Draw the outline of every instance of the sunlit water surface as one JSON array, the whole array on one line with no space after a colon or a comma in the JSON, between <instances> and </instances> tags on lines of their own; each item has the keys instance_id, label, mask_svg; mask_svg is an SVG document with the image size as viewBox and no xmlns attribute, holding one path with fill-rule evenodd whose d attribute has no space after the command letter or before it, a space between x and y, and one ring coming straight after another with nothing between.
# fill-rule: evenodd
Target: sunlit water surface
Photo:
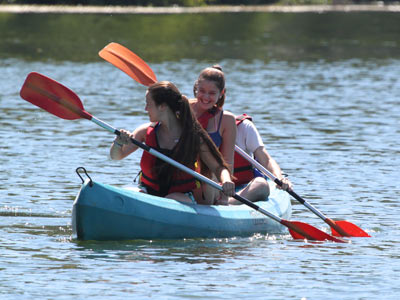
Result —
<instances>
[{"instance_id":1,"label":"sunlit water surface","mask_svg":"<svg viewBox=\"0 0 400 300\"><path fill-rule=\"evenodd\" d=\"M296 62L229 59L218 60L227 75L227 94L226 109L239 114L245 112L252 116L271 155L276 159L295 185L295 191L317 207L329 217L350 220L371 234L372 238L353 239L351 244L321 243L293 241L289 235L257 236L245 238L165 241L81 242L72 238L71 217L72 202L80 187L80 180L74 172L77 167L84 166L94 180L120 186L131 184L139 169L140 150L121 162L110 161L107 153L114 136L87 120L65 121L39 109L19 97L19 92L27 73L37 71L57 80L76 92L89 112L116 127L132 129L148 120L144 108L145 88L105 62L74 63L66 61L44 62L7 58L0 61L1 147L0 166L0 299L138 299L143 298L172 299L365 299L373 298L397 299L400 294L399 216L400 114L399 100L400 90L400 59L348 59L332 61L300 61ZM159 80L173 80L184 94L191 95L196 74L209 64L192 59L150 63ZM305 222L327 231L327 225L297 202L293 202L293 219Z\"/></svg>"}]
</instances>

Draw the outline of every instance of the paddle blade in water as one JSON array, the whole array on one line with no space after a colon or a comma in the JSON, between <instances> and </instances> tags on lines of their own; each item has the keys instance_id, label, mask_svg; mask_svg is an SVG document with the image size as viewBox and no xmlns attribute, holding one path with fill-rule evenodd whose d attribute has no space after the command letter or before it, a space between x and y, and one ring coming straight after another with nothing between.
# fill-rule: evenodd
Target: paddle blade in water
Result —
<instances>
[{"instance_id":1,"label":"paddle blade in water","mask_svg":"<svg viewBox=\"0 0 400 300\"><path fill-rule=\"evenodd\" d=\"M283 220L281 221L285 221L290 233L294 239L307 239L311 240L324 241L326 240L343 243L347 241L332 236L306 223L301 222L297 221L291 221Z\"/></svg>"},{"instance_id":2,"label":"paddle blade in water","mask_svg":"<svg viewBox=\"0 0 400 300\"><path fill-rule=\"evenodd\" d=\"M138 82L146 86L148 86L156 82L157 82L156 76L150 67L138 56L125 47L117 43L110 43L99 52L99 56L112 64L117 67L124 72L129 76Z\"/></svg>"},{"instance_id":3,"label":"paddle blade in water","mask_svg":"<svg viewBox=\"0 0 400 300\"><path fill-rule=\"evenodd\" d=\"M334 221L334 223L342 229L348 236L353 237L371 237L370 235L356 225L350 222L344 220L340 220L338 221ZM337 232L333 227L331 227L332 235L338 237L343 236Z\"/></svg>"},{"instance_id":4,"label":"paddle blade in water","mask_svg":"<svg viewBox=\"0 0 400 300\"><path fill-rule=\"evenodd\" d=\"M84 110L82 103L77 95L71 90L59 83L41 74L32 71L27 77L21 89L20 94L21 97L31 103L63 119L72 120L81 118L85 118L90 120L92 116Z\"/></svg>"}]
</instances>

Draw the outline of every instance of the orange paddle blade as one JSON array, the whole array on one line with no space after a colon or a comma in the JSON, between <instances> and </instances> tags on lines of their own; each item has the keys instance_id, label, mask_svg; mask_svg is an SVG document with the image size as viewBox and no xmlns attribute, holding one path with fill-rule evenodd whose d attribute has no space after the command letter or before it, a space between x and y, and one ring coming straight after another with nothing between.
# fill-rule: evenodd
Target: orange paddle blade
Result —
<instances>
[{"instance_id":1,"label":"orange paddle blade","mask_svg":"<svg viewBox=\"0 0 400 300\"><path fill-rule=\"evenodd\" d=\"M340 220L338 221L334 221L335 225L339 227L342 230L349 236L354 237L372 237L362 229L356 225L350 222L344 220ZM331 227L331 231L333 236L337 236L338 237L343 236L334 229L334 227Z\"/></svg>"},{"instance_id":2,"label":"orange paddle blade","mask_svg":"<svg viewBox=\"0 0 400 300\"><path fill-rule=\"evenodd\" d=\"M92 116L84 110L82 102L76 94L71 90L54 80L36 72L29 73L20 91L20 96L25 100L63 119L72 120L83 118L91 120Z\"/></svg>"},{"instance_id":3,"label":"orange paddle blade","mask_svg":"<svg viewBox=\"0 0 400 300\"><path fill-rule=\"evenodd\" d=\"M117 67L124 72L129 76L138 82L146 86L148 86L156 82L157 82L156 76L150 67L138 56L125 47L117 43L110 43L99 52L99 56L112 64Z\"/></svg>"},{"instance_id":4,"label":"orange paddle blade","mask_svg":"<svg viewBox=\"0 0 400 300\"><path fill-rule=\"evenodd\" d=\"M305 239L321 241L329 240L330 241L343 243L347 242L347 241L330 235L314 227L309 224L297 221L292 221L282 220L281 224L283 221L285 224L289 229L290 234L291 234L294 239Z\"/></svg>"}]
</instances>

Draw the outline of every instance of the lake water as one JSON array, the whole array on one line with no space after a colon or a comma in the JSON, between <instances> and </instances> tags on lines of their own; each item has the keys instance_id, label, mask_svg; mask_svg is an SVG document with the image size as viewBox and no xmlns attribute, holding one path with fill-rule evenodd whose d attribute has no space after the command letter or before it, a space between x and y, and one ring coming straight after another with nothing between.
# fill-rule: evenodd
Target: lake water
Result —
<instances>
[{"instance_id":1,"label":"lake water","mask_svg":"<svg viewBox=\"0 0 400 300\"><path fill-rule=\"evenodd\" d=\"M400 229L399 225L400 171L400 15L388 13L258 14L139 15L24 15L0 14L0 101L1 105L0 206L0 299L6 299L243 299L397 299L400 295ZM371 234L372 238L353 238L350 244L294 242L289 235L255 236L246 238L163 241L83 242L72 239L71 218L72 203L80 187L80 180L74 172L77 167L84 166L94 180L120 186L131 184L139 169L140 151L121 162L111 161L107 155L113 135L86 120L70 121L59 119L21 99L19 91L27 74L32 71L40 72L62 83L77 93L90 113L116 127L133 129L148 119L143 107L145 88L114 67L98 58L97 52L112 40L124 44L148 62L160 80L173 80L184 93L191 95L193 83L201 69L215 63L222 65L227 77L227 110L252 115L269 152L289 175L297 192L331 218L350 220ZM328 230L327 224L293 200L293 220L306 222L323 230Z\"/></svg>"}]
</instances>

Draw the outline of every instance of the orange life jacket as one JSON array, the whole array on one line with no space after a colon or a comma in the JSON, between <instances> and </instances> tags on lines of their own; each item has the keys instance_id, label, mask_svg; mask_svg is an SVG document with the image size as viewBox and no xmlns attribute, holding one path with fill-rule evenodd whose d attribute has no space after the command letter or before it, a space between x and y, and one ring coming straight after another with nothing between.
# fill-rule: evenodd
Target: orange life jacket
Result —
<instances>
[{"instance_id":1,"label":"orange life jacket","mask_svg":"<svg viewBox=\"0 0 400 300\"><path fill-rule=\"evenodd\" d=\"M165 196L168 194L175 192L181 192L183 193L192 191L197 188L197 186L195 178L183 171L177 170L172 174L173 178L169 187L162 191L161 188L161 184L162 178L158 178L158 175L155 169L156 162L158 158L144 150L141 160L140 165L142 173L141 176L141 184L147 188L149 194L160 196ZM166 152L161 150L158 144L156 134L157 127L159 126L159 122L155 125L148 127L145 141L146 145L155 149L160 152ZM194 166L190 168L194 170Z\"/></svg>"},{"instance_id":2,"label":"orange life jacket","mask_svg":"<svg viewBox=\"0 0 400 300\"><path fill-rule=\"evenodd\" d=\"M254 173L254 169L252 165L244 158L238 153L235 150L234 157L234 175L236 178L234 181L235 185L239 185L246 184L252 180L255 176ZM246 119L252 121L252 118L246 114L242 114L242 115L236 117L236 125L238 126Z\"/></svg>"}]
</instances>

